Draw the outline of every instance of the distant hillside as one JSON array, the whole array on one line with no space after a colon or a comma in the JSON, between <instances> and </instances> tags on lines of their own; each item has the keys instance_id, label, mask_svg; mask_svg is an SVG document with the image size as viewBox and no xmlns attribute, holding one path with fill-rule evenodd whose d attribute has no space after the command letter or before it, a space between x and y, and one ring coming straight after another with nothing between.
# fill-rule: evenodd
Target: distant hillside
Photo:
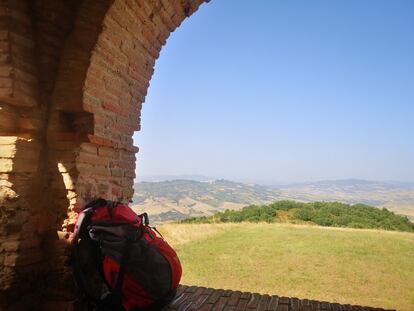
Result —
<instances>
[{"instance_id":1,"label":"distant hillside","mask_svg":"<svg viewBox=\"0 0 414 311\"><path fill-rule=\"evenodd\" d=\"M205 182L186 180L171 180L173 181L151 182L141 182L135 184L135 193L133 199L133 205L135 210L139 211L146 211L153 216L152 218L156 220L174 220L199 216L211 215L218 211L226 209L238 209L249 204L255 204L268 203L276 200L280 198L277 190L262 186L246 184L223 180L218 180L209 182Z\"/></svg>"},{"instance_id":2,"label":"distant hillside","mask_svg":"<svg viewBox=\"0 0 414 311\"><path fill-rule=\"evenodd\" d=\"M133 199L133 207L138 212L146 211L150 214L153 221L179 220L191 217L208 216L226 209L238 209L251 204L267 204L279 200L293 200L305 202L324 201L337 201L349 204L361 203L378 207L384 207L398 214L406 215L414 220L414 184L404 183L388 183L353 179L347 180L313 182L273 187L241 183L224 180L206 181L176 180L153 182L140 182L135 184L135 193Z\"/></svg>"},{"instance_id":3,"label":"distant hillside","mask_svg":"<svg viewBox=\"0 0 414 311\"><path fill-rule=\"evenodd\" d=\"M141 176L137 176L136 178L136 182L160 182L165 181L182 180L186 180L204 182L217 180L220 178L211 177L213 176L208 176L193 174L184 174L182 175L159 175Z\"/></svg>"},{"instance_id":4,"label":"distant hillside","mask_svg":"<svg viewBox=\"0 0 414 311\"><path fill-rule=\"evenodd\" d=\"M307 202L320 201L337 201L350 204L362 203L378 207L384 207L393 211L398 214L406 215L414 220L414 183L392 182L382 182L353 179L344 180L324 181L296 184L278 187L278 191L285 197L289 199Z\"/></svg>"},{"instance_id":5,"label":"distant hillside","mask_svg":"<svg viewBox=\"0 0 414 311\"><path fill-rule=\"evenodd\" d=\"M378 229L414 232L414 223L410 222L407 217L397 215L385 208L381 209L362 204L351 205L337 202L317 202L305 203L285 200L276 202L266 205L253 205L247 206L238 211L230 210L220 212L208 217L189 218L181 221L183 223L195 223L246 222L278 222L309 223L323 226L340 227Z\"/></svg>"}]
</instances>

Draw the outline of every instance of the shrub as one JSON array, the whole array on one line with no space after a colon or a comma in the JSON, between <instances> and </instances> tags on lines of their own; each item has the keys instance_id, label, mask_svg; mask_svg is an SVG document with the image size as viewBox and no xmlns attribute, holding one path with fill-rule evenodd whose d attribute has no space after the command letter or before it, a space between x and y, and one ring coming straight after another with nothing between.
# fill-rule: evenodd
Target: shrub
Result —
<instances>
[{"instance_id":1,"label":"shrub","mask_svg":"<svg viewBox=\"0 0 414 311\"><path fill-rule=\"evenodd\" d=\"M240 222L244 221L253 222L266 222L268 223L280 221L277 215L277 211L287 211L291 220L299 220L323 226L345 227L358 228L372 228L414 232L414 223L410 222L408 218L404 216L397 215L385 208L380 209L363 204L359 204L351 205L338 202L317 202L305 203L285 200L276 202L266 205L250 205L245 207L238 211L232 210L226 210L223 212L219 212L210 217L191 218L180 221L182 223L204 223L227 222Z\"/></svg>"}]
</instances>

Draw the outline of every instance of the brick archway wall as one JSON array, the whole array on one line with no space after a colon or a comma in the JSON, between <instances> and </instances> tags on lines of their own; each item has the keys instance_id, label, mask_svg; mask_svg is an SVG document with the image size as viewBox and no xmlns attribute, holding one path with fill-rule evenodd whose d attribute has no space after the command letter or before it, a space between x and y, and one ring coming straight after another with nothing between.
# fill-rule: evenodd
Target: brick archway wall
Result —
<instances>
[{"instance_id":1,"label":"brick archway wall","mask_svg":"<svg viewBox=\"0 0 414 311\"><path fill-rule=\"evenodd\" d=\"M133 194L133 179L135 175L135 154L139 149L133 146L132 135L140 126L140 113L156 60L169 35L189 16L196 11L203 0L5 0L0 2L0 309L15 310L78 310L71 281L63 266L65 258L65 240L73 227L75 208L80 201L96 197L129 201Z\"/></svg>"}]
</instances>

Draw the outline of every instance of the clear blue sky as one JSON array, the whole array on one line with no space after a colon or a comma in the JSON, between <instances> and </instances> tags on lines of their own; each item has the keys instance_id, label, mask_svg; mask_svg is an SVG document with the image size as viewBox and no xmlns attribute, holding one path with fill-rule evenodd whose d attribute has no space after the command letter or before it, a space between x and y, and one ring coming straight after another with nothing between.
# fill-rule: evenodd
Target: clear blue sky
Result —
<instances>
[{"instance_id":1,"label":"clear blue sky","mask_svg":"<svg viewBox=\"0 0 414 311\"><path fill-rule=\"evenodd\" d=\"M142 113L142 131L135 134L135 144L140 147L137 164L137 175L196 174L239 180L271 183L351 178L414 181L414 0L386 0L301 0L212 0L187 20L171 35L158 60Z\"/></svg>"}]
</instances>

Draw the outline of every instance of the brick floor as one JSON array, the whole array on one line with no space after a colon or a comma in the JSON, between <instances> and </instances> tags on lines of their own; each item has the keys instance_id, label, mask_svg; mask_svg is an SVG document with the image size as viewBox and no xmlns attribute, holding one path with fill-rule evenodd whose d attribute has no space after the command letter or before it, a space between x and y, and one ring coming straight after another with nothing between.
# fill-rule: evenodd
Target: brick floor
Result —
<instances>
[{"instance_id":1,"label":"brick floor","mask_svg":"<svg viewBox=\"0 0 414 311\"><path fill-rule=\"evenodd\" d=\"M343 305L336 303L332 303L324 301L319 301L286 297L263 295L255 293L249 293L237 291L190 286L180 286L175 299L164 311L177 310L183 311L198 310L204 311L213 310L235 311L244 310L277 311L295 311L299 310L308 311L321 310L328 311L383 311L386 309L349 305L347 304Z\"/></svg>"}]
</instances>

